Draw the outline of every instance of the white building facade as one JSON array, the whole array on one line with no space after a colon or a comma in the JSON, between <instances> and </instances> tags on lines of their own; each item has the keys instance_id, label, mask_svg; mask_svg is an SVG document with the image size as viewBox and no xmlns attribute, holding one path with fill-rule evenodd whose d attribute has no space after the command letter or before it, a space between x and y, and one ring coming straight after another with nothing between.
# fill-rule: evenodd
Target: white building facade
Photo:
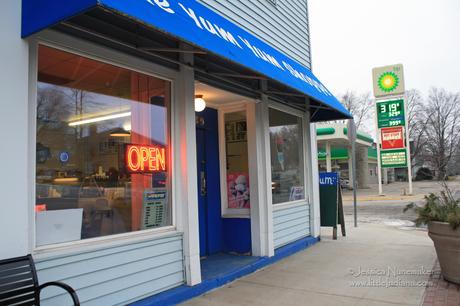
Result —
<instances>
[{"instance_id":1,"label":"white building facade","mask_svg":"<svg viewBox=\"0 0 460 306\"><path fill-rule=\"evenodd\" d=\"M5 0L0 5L0 36L5 46L0 49L1 127L6 133L0 156L4 163L0 184L3 197L0 219L0 259L33 254L40 282L62 279L75 289L83 305L113 305L133 303L179 287L198 287L206 277L201 270L207 259L217 254L240 254L260 259L275 257L279 249L298 243L309 244L319 239L319 207L316 135L310 132L310 123L331 119L349 118L349 114L310 72L307 1L277 1L276 5L251 0L238 8L212 1L200 1L205 4L171 1L140 0L134 1L90 0L61 4L54 1ZM47 290L41 297L44 305L66 305L70 300L59 291ZM266 18L243 17L250 9ZM203 99L206 108L196 111Z\"/></svg>"}]
</instances>

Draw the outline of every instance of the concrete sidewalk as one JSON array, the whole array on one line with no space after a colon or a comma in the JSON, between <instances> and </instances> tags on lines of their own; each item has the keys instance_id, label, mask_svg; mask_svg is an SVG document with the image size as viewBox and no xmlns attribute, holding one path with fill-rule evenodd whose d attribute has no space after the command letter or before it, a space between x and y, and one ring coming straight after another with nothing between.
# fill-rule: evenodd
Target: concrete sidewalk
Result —
<instances>
[{"instance_id":1,"label":"concrete sidewalk","mask_svg":"<svg viewBox=\"0 0 460 306\"><path fill-rule=\"evenodd\" d=\"M234 282L224 287L187 302L184 305L338 305L418 305L422 303L426 285L436 257L433 245L426 232L418 230L407 231L379 224L361 224L356 230L347 223L348 237L341 237L336 241L331 240L331 229L323 229L322 241L308 249L285 259L262 270Z\"/></svg>"}]
</instances>

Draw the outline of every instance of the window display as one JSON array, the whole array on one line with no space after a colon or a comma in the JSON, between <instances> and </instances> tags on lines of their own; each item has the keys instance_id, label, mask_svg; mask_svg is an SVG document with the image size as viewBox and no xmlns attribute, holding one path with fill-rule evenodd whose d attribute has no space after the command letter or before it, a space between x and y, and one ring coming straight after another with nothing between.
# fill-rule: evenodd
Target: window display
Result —
<instances>
[{"instance_id":1,"label":"window display","mask_svg":"<svg viewBox=\"0 0 460 306\"><path fill-rule=\"evenodd\" d=\"M271 158L272 184L272 198L273 204L283 203L305 199L304 164L304 159L302 125L302 118L271 108L269 110L269 127Z\"/></svg>"},{"instance_id":2,"label":"window display","mask_svg":"<svg viewBox=\"0 0 460 306\"><path fill-rule=\"evenodd\" d=\"M226 162L227 166L226 173L227 199L227 207L231 209L250 209L250 203L249 177L248 154L247 129L246 114L245 111L239 111L224 114L225 126L225 142Z\"/></svg>"},{"instance_id":3,"label":"window display","mask_svg":"<svg viewBox=\"0 0 460 306\"><path fill-rule=\"evenodd\" d=\"M45 46L39 46L38 58L36 177L36 206L37 246L148 229L171 224L171 206L169 165L170 161L169 136L170 82L144 74ZM161 201L153 201L156 194L161 194ZM52 211L62 211L59 215Z\"/></svg>"}]
</instances>

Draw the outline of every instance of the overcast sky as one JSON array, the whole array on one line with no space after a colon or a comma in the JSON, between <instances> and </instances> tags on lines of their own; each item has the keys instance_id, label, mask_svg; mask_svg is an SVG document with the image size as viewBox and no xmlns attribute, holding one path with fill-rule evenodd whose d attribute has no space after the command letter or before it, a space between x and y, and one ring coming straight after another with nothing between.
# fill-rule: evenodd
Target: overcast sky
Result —
<instances>
[{"instance_id":1,"label":"overcast sky","mask_svg":"<svg viewBox=\"0 0 460 306\"><path fill-rule=\"evenodd\" d=\"M419 88L425 95L431 86L443 87L451 91L460 92L460 0L308 0L311 32L312 55L313 71L319 78L336 96L351 88L359 92L372 91L371 71L373 67L402 63L405 70L406 88Z\"/></svg>"}]
</instances>

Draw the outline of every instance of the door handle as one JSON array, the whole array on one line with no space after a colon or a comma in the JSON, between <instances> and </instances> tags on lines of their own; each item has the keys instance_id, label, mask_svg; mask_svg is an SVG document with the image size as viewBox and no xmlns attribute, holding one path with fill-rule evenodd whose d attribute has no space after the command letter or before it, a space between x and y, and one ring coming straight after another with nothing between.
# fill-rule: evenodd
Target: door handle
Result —
<instances>
[{"instance_id":1,"label":"door handle","mask_svg":"<svg viewBox=\"0 0 460 306\"><path fill-rule=\"evenodd\" d=\"M206 176L204 171L202 171L200 172L201 188L201 196L206 196L207 192L206 180Z\"/></svg>"}]
</instances>

